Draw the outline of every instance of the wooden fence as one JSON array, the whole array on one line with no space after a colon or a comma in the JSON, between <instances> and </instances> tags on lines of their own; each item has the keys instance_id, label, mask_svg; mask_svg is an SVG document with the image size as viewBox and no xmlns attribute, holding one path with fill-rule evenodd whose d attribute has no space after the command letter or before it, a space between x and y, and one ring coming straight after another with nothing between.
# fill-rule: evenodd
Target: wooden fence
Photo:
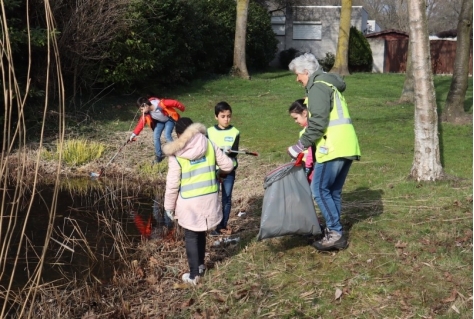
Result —
<instances>
[{"instance_id":1,"label":"wooden fence","mask_svg":"<svg viewBox=\"0 0 474 319\"><path fill-rule=\"evenodd\" d=\"M454 65L457 41L445 40L431 40L430 43L431 58L433 74L453 74ZM395 40L385 40L384 72L403 73L406 71L406 63L408 48L408 39L399 39ZM470 54L469 73L472 77L473 65L472 56L473 52L471 44Z\"/></svg>"}]
</instances>

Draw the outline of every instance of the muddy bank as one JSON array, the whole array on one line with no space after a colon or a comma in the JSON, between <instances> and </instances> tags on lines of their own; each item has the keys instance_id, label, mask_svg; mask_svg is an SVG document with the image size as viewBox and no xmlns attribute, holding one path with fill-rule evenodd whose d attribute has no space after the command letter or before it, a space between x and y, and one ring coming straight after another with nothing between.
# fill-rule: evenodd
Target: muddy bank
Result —
<instances>
[{"instance_id":1,"label":"muddy bank","mask_svg":"<svg viewBox=\"0 0 474 319\"><path fill-rule=\"evenodd\" d=\"M35 298L27 297L28 289L18 292L12 303L12 315L24 305L40 318L180 318L192 302L193 288L182 284L181 275L188 271L182 230L176 223L174 229L164 229L160 238L141 236L111 270L110 280L91 277L89 281L71 280L66 283L51 282L35 286L37 292ZM153 165L154 151L150 135L143 134L138 141L126 146L113 162L106 166L104 175L98 179L91 178L89 173L100 171L123 143L117 141L100 160L80 167L70 167L49 161L37 160L38 150L33 148L27 151L26 157L12 156L8 159L8 174L15 183L21 181L29 185L36 181L44 185L57 181L73 192L80 192L79 184L89 187L103 187L118 193L155 194L157 190L163 190L167 171L167 161ZM241 156L233 196L233 205L229 225L231 229L228 237L239 237L240 241L236 244L222 245L215 245L216 238L208 237L206 260L207 273L203 281L212 281L212 270L221 263L227 262L250 242L254 240L259 228L261 203L263 196L263 181L265 173L274 168L275 164L265 163L262 159L249 156ZM238 217L241 211L246 212L245 217Z\"/></svg>"}]
</instances>

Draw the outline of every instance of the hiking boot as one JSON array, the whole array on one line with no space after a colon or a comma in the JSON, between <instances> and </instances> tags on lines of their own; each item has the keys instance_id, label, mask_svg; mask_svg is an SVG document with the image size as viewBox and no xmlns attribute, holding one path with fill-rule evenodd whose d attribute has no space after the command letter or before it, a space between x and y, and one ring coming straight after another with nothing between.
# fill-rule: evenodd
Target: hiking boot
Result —
<instances>
[{"instance_id":1,"label":"hiking boot","mask_svg":"<svg viewBox=\"0 0 474 319\"><path fill-rule=\"evenodd\" d=\"M190 278L190 273L185 273L184 275L183 273L182 279L184 283L188 283L192 285L197 285L197 282L198 284L200 278L199 276L195 276L195 278L193 279Z\"/></svg>"},{"instance_id":2,"label":"hiking boot","mask_svg":"<svg viewBox=\"0 0 474 319\"><path fill-rule=\"evenodd\" d=\"M330 230L326 228L324 231L324 235L322 239L318 241L313 242L312 245L314 247L318 250L323 251L341 250L347 248L348 244L347 243L347 239L342 235L335 231Z\"/></svg>"},{"instance_id":3,"label":"hiking boot","mask_svg":"<svg viewBox=\"0 0 474 319\"><path fill-rule=\"evenodd\" d=\"M200 264L202 265L199 265L199 275L201 278L204 274L206 270L206 266L204 264Z\"/></svg>"},{"instance_id":4,"label":"hiking boot","mask_svg":"<svg viewBox=\"0 0 474 319\"><path fill-rule=\"evenodd\" d=\"M324 238L326 230L328 230L322 225L320 225L321 233L314 236L315 240L318 241Z\"/></svg>"}]
</instances>

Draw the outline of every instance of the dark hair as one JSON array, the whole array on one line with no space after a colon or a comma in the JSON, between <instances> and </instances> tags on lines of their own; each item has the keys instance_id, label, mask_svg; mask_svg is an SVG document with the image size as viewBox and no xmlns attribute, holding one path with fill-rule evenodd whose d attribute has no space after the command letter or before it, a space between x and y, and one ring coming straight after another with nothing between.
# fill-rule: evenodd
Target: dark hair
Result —
<instances>
[{"instance_id":1,"label":"dark hair","mask_svg":"<svg viewBox=\"0 0 474 319\"><path fill-rule=\"evenodd\" d=\"M290 112L288 113L293 113L302 114L303 112L303 111L307 110L307 106L304 103L305 99L298 99L291 104L288 111Z\"/></svg>"},{"instance_id":2,"label":"dark hair","mask_svg":"<svg viewBox=\"0 0 474 319\"><path fill-rule=\"evenodd\" d=\"M144 97L140 97L140 99L139 97L137 101L136 104L137 102L137 107L139 108L141 107L145 104L149 106L151 105L151 103L148 99Z\"/></svg>"},{"instance_id":3,"label":"dark hair","mask_svg":"<svg viewBox=\"0 0 474 319\"><path fill-rule=\"evenodd\" d=\"M230 105L226 102L224 101L220 101L222 102L217 103L215 107L215 116L218 116L218 114L224 111L225 111L229 110L232 115L232 109Z\"/></svg>"},{"instance_id":4,"label":"dark hair","mask_svg":"<svg viewBox=\"0 0 474 319\"><path fill-rule=\"evenodd\" d=\"M193 124L193 122L190 118L186 117L182 117L176 122L175 127L176 134L182 134L186 129L188 127L192 124Z\"/></svg>"}]
</instances>

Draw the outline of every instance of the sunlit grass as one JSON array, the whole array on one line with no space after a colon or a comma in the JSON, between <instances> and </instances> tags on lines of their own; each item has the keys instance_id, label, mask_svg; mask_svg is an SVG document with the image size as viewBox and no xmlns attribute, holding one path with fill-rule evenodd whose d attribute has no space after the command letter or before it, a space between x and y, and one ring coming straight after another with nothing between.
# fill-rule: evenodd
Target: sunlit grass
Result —
<instances>
[{"instance_id":1,"label":"sunlit grass","mask_svg":"<svg viewBox=\"0 0 474 319\"><path fill-rule=\"evenodd\" d=\"M294 76L285 70L252 75L251 82L225 76L211 81L196 81L185 87L166 92L166 96L183 102L188 107L182 115L208 126L215 124L213 108L218 101L228 101L234 109L232 122L241 132L240 147L260 153L259 158L241 156L233 196L233 207L230 225L240 229L234 234L242 238L237 247L221 252L208 248L206 260L211 266L202 283L195 289L185 291L171 290L170 294L181 294L183 300L194 300L192 305L171 310L173 318L189 318L199 313L218 318L464 318L472 318L472 125L439 124L441 162L449 178L441 181L419 183L408 178L413 161L414 129L414 105L397 104L405 76L400 74L356 74L346 77L347 89L345 94L362 150L362 161L354 162L344 186L342 222L349 237L349 248L337 253L321 254L308 244L307 239L295 235L257 242L255 238L258 231L264 193L262 185L265 174L289 159L285 149L296 141L300 129L288 115L288 105L305 94L303 88L294 81ZM139 144L132 144L126 148L131 166L138 177L165 181L168 161L153 165L154 151L152 140L143 131ZM136 111L133 98L111 119L105 119L97 124L109 130L103 139L111 140L111 133L126 137ZM438 108L442 110L449 84L447 77L435 77ZM472 105L472 77L465 100ZM239 209L247 212L246 220L235 217ZM169 276L179 282L179 272Z\"/></svg>"},{"instance_id":2,"label":"sunlit grass","mask_svg":"<svg viewBox=\"0 0 474 319\"><path fill-rule=\"evenodd\" d=\"M44 159L49 160L58 160L61 156L61 160L66 164L70 166L77 166L85 164L100 158L104 152L106 147L103 143L92 141L85 139L70 139L65 141L62 145L57 142L55 144L55 149L50 151L46 149L42 151L42 155Z\"/></svg>"}]
</instances>

